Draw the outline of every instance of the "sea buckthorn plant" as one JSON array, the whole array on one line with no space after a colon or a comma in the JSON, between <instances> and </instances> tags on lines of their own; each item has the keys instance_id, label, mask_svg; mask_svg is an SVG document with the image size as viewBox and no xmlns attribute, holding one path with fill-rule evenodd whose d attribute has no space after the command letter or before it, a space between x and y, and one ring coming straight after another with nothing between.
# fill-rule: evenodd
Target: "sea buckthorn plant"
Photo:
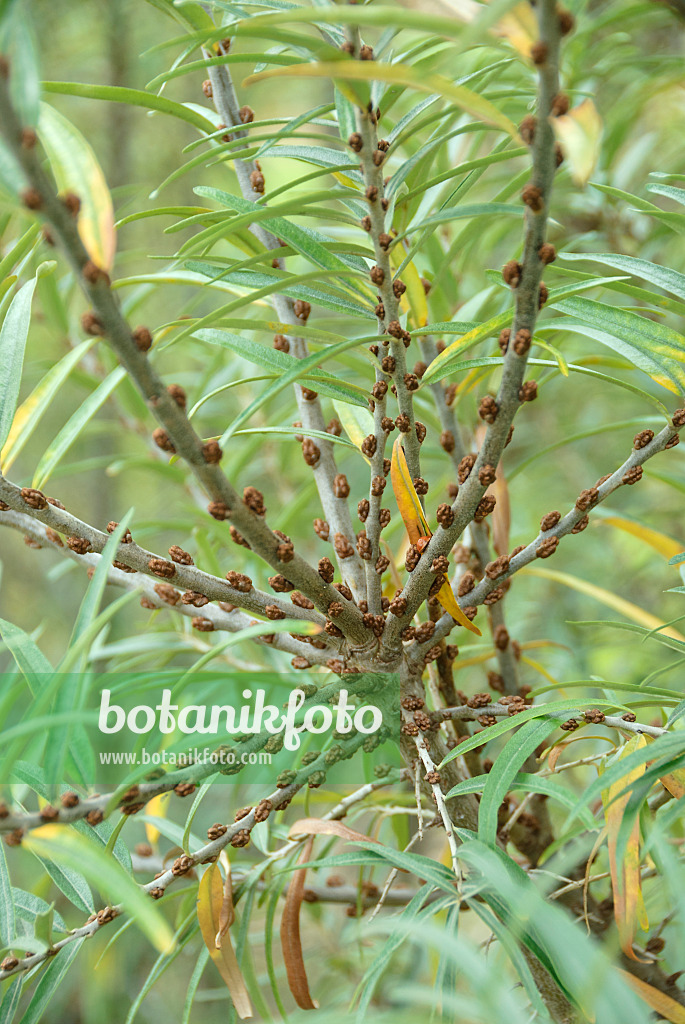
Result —
<instances>
[{"instance_id":1,"label":"sea buckthorn plant","mask_svg":"<svg viewBox=\"0 0 685 1024\"><path fill-rule=\"evenodd\" d=\"M100 5L0 3L0 479L3 801L0 806L1 1023L49 1021L400 1020L587 1022L685 1021L685 923L682 806L685 788L681 555L684 479L679 433L685 425L681 4L445 0L441 3L116 0ZM380 765L363 785L330 786L329 766L373 746L362 737L306 752L263 787L241 766L229 781L199 761L96 792L77 772L94 757L79 708L103 673L165 671L178 672L180 700L211 672L293 674L309 700L329 701L357 678L397 679L401 768ZM279 746L258 736L249 750Z\"/></svg>"}]
</instances>

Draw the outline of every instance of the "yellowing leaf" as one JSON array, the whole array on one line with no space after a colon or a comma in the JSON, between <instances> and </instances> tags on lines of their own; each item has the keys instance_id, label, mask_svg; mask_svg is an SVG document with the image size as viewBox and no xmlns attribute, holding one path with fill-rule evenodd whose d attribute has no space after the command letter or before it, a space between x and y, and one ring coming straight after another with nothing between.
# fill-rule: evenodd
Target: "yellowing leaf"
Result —
<instances>
[{"instance_id":1,"label":"yellowing leaf","mask_svg":"<svg viewBox=\"0 0 685 1024\"><path fill-rule=\"evenodd\" d=\"M428 323L428 309L426 293L420 276L414 262L410 261L402 271L402 280L406 287L406 292L400 297L400 306L402 313L409 313L416 328L424 326ZM390 259L394 269L398 270L404 257L404 251L400 246L392 250Z\"/></svg>"},{"instance_id":2,"label":"yellowing leaf","mask_svg":"<svg viewBox=\"0 0 685 1024\"><path fill-rule=\"evenodd\" d=\"M614 905L614 914L618 930L621 949L630 960L639 960L632 948L638 922L645 931L648 926L641 890L639 820L636 819L625 849L621 862L617 862L617 842L623 816L630 797L630 791L617 799L613 799L631 783L637 781L644 773L646 764L642 763L627 773L601 793L605 810L610 868ZM638 733L626 743L617 756L620 760L648 745L644 735Z\"/></svg>"},{"instance_id":3,"label":"yellowing leaf","mask_svg":"<svg viewBox=\"0 0 685 1024\"><path fill-rule=\"evenodd\" d=\"M613 514L600 520L636 537L652 547L666 558L670 559L682 550L684 544L644 524Z\"/></svg>"},{"instance_id":4,"label":"yellowing leaf","mask_svg":"<svg viewBox=\"0 0 685 1024\"><path fill-rule=\"evenodd\" d=\"M422 538L430 538L432 534L424 515L422 507L411 478L400 438L397 438L393 446L391 465L391 482L400 513L411 544L415 544ZM480 630L467 617L457 603L446 575L443 585L436 596L444 609L458 623L477 635L482 635Z\"/></svg>"},{"instance_id":5,"label":"yellowing leaf","mask_svg":"<svg viewBox=\"0 0 685 1024\"><path fill-rule=\"evenodd\" d=\"M65 117L50 106L43 103L41 107L38 131L43 146L48 156L58 189L61 193L72 192L79 198L81 205L78 217L78 229L83 244L91 258L97 266L107 271L112 269L116 246L115 220L111 196L102 170L91 146L81 134Z\"/></svg>"},{"instance_id":6,"label":"yellowing leaf","mask_svg":"<svg viewBox=\"0 0 685 1024\"><path fill-rule=\"evenodd\" d=\"M492 31L497 36L506 38L516 50L525 57L530 57L532 44L537 40L539 34L535 15L532 6L528 3L520 3L509 11L497 24Z\"/></svg>"},{"instance_id":7,"label":"yellowing leaf","mask_svg":"<svg viewBox=\"0 0 685 1024\"><path fill-rule=\"evenodd\" d=\"M496 106L484 97L464 86L455 85L442 75L426 73L402 64L392 64L370 61L339 60L321 63L305 63L270 69L248 76L242 84L249 86L268 78L300 77L333 79L338 89L356 105L360 100L350 91L349 82L380 81L395 85L402 85L419 91L440 94L467 113L510 134L515 139L519 139L517 128Z\"/></svg>"},{"instance_id":8,"label":"yellowing leaf","mask_svg":"<svg viewBox=\"0 0 685 1024\"><path fill-rule=\"evenodd\" d=\"M224 911L225 899L224 888L219 867L215 863L210 865L203 875L198 889L197 914L201 932L210 957L216 966L227 987L236 1012L241 1019L248 1019L254 1015L243 977L234 952L228 931L230 923Z\"/></svg>"},{"instance_id":9,"label":"yellowing leaf","mask_svg":"<svg viewBox=\"0 0 685 1024\"><path fill-rule=\"evenodd\" d=\"M589 97L567 114L552 118L551 122L555 134L562 147L566 161L570 167L572 177L575 184L583 186L587 184L593 172L598 160L603 127L601 118L592 100Z\"/></svg>"},{"instance_id":10,"label":"yellowing leaf","mask_svg":"<svg viewBox=\"0 0 685 1024\"><path fill-rule=\"evenodd\" d=\"M681 799L685 794L685 769L676 769L675 771L660 778L660 782L675 799Z\"/></svg>"},{"instance_id":11,"label":"yellowing leaf","mask_svg":"<svg viewBox=\"0 0 685 1024\"><path fill-rule=\"evenodd\" d=\"M624 970L617 968L622 977L645 1002L662 1017L674 1024L685 1024L685 1007L673 999L637 977Z\"/></svg>"},{"instance_id":12,"label":"yellowing leaf","mask_svg":"<svg viewBox=\"0 0 685 1024\"><path fill-rule=\"evenodd\" d=\"M442 607L456 622L476 635L481 636L482 634L480 630L464 613L455 599L452 589L447 576L445 575L443 585L436 595Z\"/></svg>"},{"instance_id":13,"label":"yellowing leaf","mask_svg":"<svg viewBox=\"0 0 685 1024\"><path fill-rule=\"evenodd\" d=\"M569 574L541 567L529 566L519 571L523 574L542 577L562 584L593 598L618 612L627 618L651 630L659 629L660 635L669 637L685 642L685 637L672 627L661 628L664 624L660 619L636 605L601 587Z\"/></svg>"},{"instance_id":14,"label":"yellowing leaf","mask_svg":"<svg viewBox=\"0 0 685 1024\"><path fill-rule=\"evenodd\" d=\"M416 544L421 537L431 538L432 534L425 517L422 507L411 478L400 438L398 437L393 446L391 465L391 482L397 505L411 544Z\"/></svg>"},{"instance_id":15,"label":"yellowing leaf","mask_svg":"<svg viewBox=\"0 0 685 1024\"><path fill-rule=\"evenodd\" d=\"M166 817L166 809L170 799L171 794L168 792L156 796L147 804L147 815L153 817L162 818ZM149 843L154 846L158 842L160 835L159 830L152 824L146 822L145 825L146 836Z\"/></svg>"},{"instance_id":16,"label":"yellowing leaf","mask_svg":"<svg viewBox=\"0 0 685 1024\"><path fill-rule=\"evenodd\" d=\"M290 828L288 835L289 840L298 836L328 835L352 841L378 842L378 840L353 830L338 820L328 820L316 818L305 818L297 821Z\"/></svg>"}]
</instances>

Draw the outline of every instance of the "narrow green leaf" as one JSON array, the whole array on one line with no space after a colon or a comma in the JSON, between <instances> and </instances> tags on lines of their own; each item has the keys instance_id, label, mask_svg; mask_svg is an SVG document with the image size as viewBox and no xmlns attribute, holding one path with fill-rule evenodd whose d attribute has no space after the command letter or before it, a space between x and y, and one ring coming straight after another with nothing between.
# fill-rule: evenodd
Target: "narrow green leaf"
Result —
<instances>
[{"instance_id":1,"label":"narrow green leaf","mask_svg":"<svg viewBox=\"0 0 685 1024\"><path fill-rule=\"evenodd\" d=\"M35 471L32 486L42 489L63 457L80 435L87 424L110 396L115 389L126 376L124 367L116 367L98 386L88 397L70 418L50 444L39 461Z\"/></svg>"},{"instance_id":2,"label":"narrow green leaf","mask_svg":"<svg viewBox=\"0 0 685 1024\"><path fill-rule=\"evenodd\" d=\"M69 352L52 367L16 411L6 442L0 451L0 463L6 473L21 451L70 373L93 345L95 339L87 339Z\"/></svg>"},{"instance_id":3,"label":"narrow green leaf","mask_svg":"<svg viewBox=\"0 0 685 1024\"><path fill-rule=\"evenodd\" d=\"M452 366L470 347L492 336L511 323L514 311L508 310L492 318L469 331L450 345L433 360L422 378L422 384L432 384L450 375L452 371ZM572 285L564 286L551 290L548 302L551 304L583 291L617 280L617 278L595 278Z\"/></svg>"},{"instance_id":4,"label":"narrow green leaf","mask_svg":"<svg viewBox=\"0 0 685 1024\"><path fill-rule=\"evenodd\" d=\"M11 941L15 934L15 908L12 887L4 850L0 846L0 938L4 947L11 947Z\"/></svg>"},{"instance_id":5,"label":"narrow green leaf","mask_svg":"<svg viewBox=\"0 0 685 1024\"><path fill-rule=\"evenodd\" d=\"M685 391L685 337L671 328L643 317L629 309L610 306L604 303L582 297L574 296L561 301L553 300L554 307L564 313L580 320L592 330L591 336L627 357L630 361L671 391Z\"/></svg>"},{"instance_id":6,"label":"narrow green leaf","mask_svg":"<svg viewBox=\"0 0 685 1024\"><path fill-rule=\"evenodd\" d=\"M202 342L229 348L246 360L274 371L279 375L290 372L295 372L294 380L301 377L316 382L316 390L332 398L363 407L368 409L368 399L364 391L353 387L337 379L333 375L321 370L310 362L308 368L304 366L304 362L287 353L277 350L224 330L214 329L202 329L193 334ZM323 352L319 357L319 362L323 357ZM348 347L350 342L344 342Z\"/></svg>"},{"instance_id":7,"label":"narrow green leaf","mask_svg":"<svg viewBox=\"0 0 685 1024\"><path fill-rule=\"evenodd\" d=\"M520 768L539 745L559 725L556 721L532 719L521 727L498 754L484 787L478 815L478 839L491 846L496 844L498 813L503 800Z\"/></svg>"},{"instance_id":8,"label":"narrow green leaf","mask_svg":"<svg viewBox=\"0 0 685 1024\"><path fill-rule=\"evenodd\" d=\"M19 627L5 620L0 619L0 636L12 654L20 670L27 678L30 684L36 685L36 677L43 675L52 675L54 671L53 667L28 634Z\"/></svg>"},{"instance_id":9,"label":"narrow green leaf","mask_svg":"<svg viewBox=\"0 0 685 1024\"><path fill-rule=\"evenodd\" d=\"M12 1024L18 1007L21 996L23 984L23 977L20 975L13 979L9 986L6 990L0 1006L0 1024Z\"/></svg>"},{"instance_id":10,"label":"narrow green leaf","mask_svg":"<svg viewBox=\"0 0 685 1024\"><path fill-rule=\"evenodd\" d=\"M64 979L85 938L81 937L74 940L60 952L55 958L51 960L41 977L31 1000L22 1019L22 1024L38 1024L48 1009L58 987Z\"/></svg>"},{"instance_id":11,"label":"narrow green leaf","mask_svg":"<svg viewBox=\"0 0 685 1024\"><path fill-rule=\"evenodd\" d=\"M121 903L159 952L171 953L174 947L173 936L168 924L149 898L137 885L120 864L107 854L101 846L74 831L67 831L59 826L47 825L33 831L24 841L24 845L37 855L59 860L60 865L73 868L81 873L109 899L114 903Z\"/></svg>"},{"instance_id":12,"label":"narrow green leaf","mask_svg":"<svg viewBox=\"0 0 685 1024\"><path fill-rule=\"evenodd\" d=\"M215 126L210 117L199 114L193 106L181 104L161 96L157 96L143 91L125 87L69 82L46 81L42 83L44 92L48 93L61 94L123 103L165 113L185 121L204 133L214 133Z\"/></svg>"},{"instance_id":13,"label":"narrow green leaf","mask_svg":"<svg viewBox=\"0 0 685 1024\"><path fill-rule=\"evenodd\" d=\"M13 299L0 330L0 450L2 450L9 435L15 413L20 386L25 348L27 339L31 313L31 304L38 277L37 275L19 290Z\"/></svg>"},{"instance_id":14,"label":"narrow green leaf","mask_svg":"<svg viewBox=\"0 0 685 1024\"><path fill-rule=\"evenodd\" d=\"M564 252L558 254L558 258L564 261L585 261L602 263L621 271L644 279L681 299L685 301L685 275L669 267L660 266L643 259L612 253L576 253Z\"/></svg>"}]
</instances>

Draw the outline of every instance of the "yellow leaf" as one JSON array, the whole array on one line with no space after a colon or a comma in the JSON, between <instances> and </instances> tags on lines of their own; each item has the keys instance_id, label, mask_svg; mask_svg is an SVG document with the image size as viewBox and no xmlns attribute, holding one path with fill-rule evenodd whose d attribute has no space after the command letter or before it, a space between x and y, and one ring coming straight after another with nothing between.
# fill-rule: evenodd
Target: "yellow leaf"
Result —
<instances>
[{"instance_id":1,"label":"yellow leaf","mask_svg":"<svg viewBox=\"0 0 685 1024\"><path fill-rule=\"evenodd\" d=\"M411 544L415 544L422 538L430 538L432 534L424 515L422 507L411 478L400 438L396 438L393 448L391 466L391 481L397 504ZM482 635L480 630L467 617L458 605L453 593L448 579L445 574L443 585L436 596L444 609L455 621L477 635Z\"/></svg>"},{"instance_id":2,"label":"yellow leaf","mask_svg":"<svg viewBox=\"0 0 685 1024\"><path fill-rule=\"evenodd\" d=\"M438 600L443 608L456 622L476 635L481 636L482 634L480 630L464 613L455 599L452 589L447 576L445 575L443 585L436 595Z\"/></svg>"},{"instance_id":3,"label":"yellow leaf","mask_svg":"<svg viewBox=\"0 0 685 1024\"><path fill-rule=\"evenodd\" d=\"M681 799L685 794L685 769L676 769L675 771L660 778L660 782L675 799Z\"/></svg>"},{"instance_id":4,"label":"yellow leaf","mask_svg":"<svg viewBox=\"0 0 685 1024\"><path fill-rule=\"evenodd\" d=\"M167 804L169 803L171 794L168 792L155 796L147 805L147 815L160 818L166 817ZM145 825L146 836L149 843L154 846L158 841L160 837L160 832L154 825L146 822Z\"/></svg>"},{"instance_id":5,"label":"yellow leaf","mask_svg":"<svg viewBox=\"0 0 685 1024\"><path fill-rule=\"evenodd\" d=\"M669 996L661 992L652 986L624 970L616 968L624 979L645 1002L662 1017L674 1024L685 1024L685 1008Z\"/></svg>"},{"instance_id":6,"label":"yellow leaf","mask_svg":"<svg viewBox=\"0 0 685 1024\"><path fill-rule=\"evenodd\" d=\"M456 85L440 74L429 74L399 63L393 64L371 61L338 60L320 63L305 63L271 69L247 76L242 85L250 86L265 79L277 77L282 78L300 77L333 79L337 87L353 104L358 105L360 101L350 89L349 82L380 81L393 85L403 85L421 92L438 93L472 116L504 131L520 142L517 129L511 120L486 98L464 86Z\"/></svg>"},{"instance_id":7,"label":"yellow leaf","mask_svg":"<svg viewBox=\"0 0 685 1024\"><path fill-rule=\"evenodd\" d=\"M415 544L422 537L430 538L432 534L424 515L422 507L411 478L400 437L394 442L391 463L391 482L400 514L406 529L411 544Z\"/></svg>"},{"instance_id":8,"label":"yellow leaf","mask_svg":"<svg viewBox=\"0 0 685 1024\"><path fill-rule=\"evenodd\" d=\"M665 557L669 559L683 550L683 544L666 535L643 524L617 515L613 514L602 518L599 522L605 522L634 536L643 541Z\"/></svg>"},{"instance_id":9,"label":"yellow leaf","mask_svg":"<svg viewBox=\"0 0 685 1024\"><path fill-rule=\"evenodd\" d=\"M409 313L416 328L425 326L428 322L428 309L426 293L419 273L414 263L410 261L402 270L402 280L406 287L406 292L400 297L400 308L403 313ZM390 258L394 271L398 270L405 255L403 247L399 247L392 250Z\"/></svg>"},{"instance_id":10,"label":"yellow leaf","mask_svg":"<svg viewBox=\"0 0 685 1024\"><path fill-rule=\"evenodd\" d=\"M664 624L660 619L636 605L605 589L569 574L541 567L527 566L519 573L545 578L562 584L593 598L618 612L627 618L651 630L659 630L660 635L683 641L685 637L672 627L661 628Z\"/></svg>"},{"instance_id":11,"label":"yellow leaf","mask_svg":"<svg viewBox=\"0 0 685 1024\"><path fill-rule=\"evenodd\" d=\"M537 39L539 34L535 15L532 6L528 3L520 3L511 10L500 20L492 31L497 36L506 38L516 50L525 57L530 58L532 45Z\"/></svg>"},{"instance_id":12,"label":"yellow leaf","mask_svg":"<svg viewBox=\"0 0 685 1024\"><path fill-rule=\"evenodd\" d=\"M225 898L219 866L215 862L207 868L201 879L198 891L197 914L201 932L210 957L216 966L227 987L236 1011L240 1019L248 1019L254 1015L243 977L234 952L228 931L229 925L221 921Z\"/></svg>"},{"instance_id":13,"label":"yellow leaf","mask_svg":"<svg viewBox=\"0 0 685 1024\"><path fill-rule=\"evenodd\" d=\"M572 179L576 185L584 186L588 182L598 161L603 125L599 114L592 100L588 98L565 115L551 118L551 123L555 134L562 147L567 162L570 167Z\"/></svg>"},{"instance_id":14,"label":"yellow leaf","mask_svg":"<svg viewBox=\"0 0 685 1024\"><path fill-rule=\"evenodd\" d=\"M80 200L80 210L78 214L78 230L85 249L97 266L107 271L112 269L116 246L115 220L111 196L103 173L93 149L85 138L63 115L47 104L42 103L38 128L41 141L48 157L60 193L73 192Z\"/></svg>"},{"instance_id":15,"label":"yellow leaf","mask_svg":"<svg viewBox=\"0 0 685 1024\"><path fill-rule=\"evenodd\" d=\"M617 862L617 841L624 813L630 797L630 791L615 799L627 786L636 781L644 774L646 764L642 763L627 773L602 792L602 800L605 807L608 847L614 906L614 914L618 930L621 949L630 960L639 960L632 948L638 921L643 929L648 927L641 890L639 820L636 820L626 845L622 861ZM648 745L644 735L638 733L626 743L616 756L620 760Z\"/></svg>"}]
</instances>

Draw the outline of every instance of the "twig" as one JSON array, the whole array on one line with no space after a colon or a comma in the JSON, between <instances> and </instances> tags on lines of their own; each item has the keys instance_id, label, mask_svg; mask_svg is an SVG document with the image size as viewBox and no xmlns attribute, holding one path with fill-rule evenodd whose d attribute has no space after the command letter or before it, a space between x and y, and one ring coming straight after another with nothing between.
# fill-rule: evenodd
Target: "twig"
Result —
<instances>
[{"instance_id":1,"label":"twig","mask_svg":"<svg viewBox=\"0 0 685 1024\"><path fill-rule=\"evenodd\" d=\"M509 344L504 359L502 377L496 401L497 412L488 426L474 465L461 486L452 506L453 522L447 529L439 525L403 591L408 610L401 616L389 616L383 643L390 649L397 645L401 631L426 597L433 579L430 567L436 555L446 555L473 518L488 486L481 481L481 472L498 465L507 442L514 417L523 402L522 386L527 364L527 355L541 302L540 287L544 263L540 252L544 242L553 180L556 167L554 136L550 120L553 102L559 88L558 63L560 28L555 0L540 0L536 7L542 59L538 66L539 76L536 126L533 145L531 181L521 194L526 204L525 230L522 262L511 268L510 283L515 286L515 309ZM514 342L518 336L522 343Z\"/></svg>"},{"instance_id":2,"label":"twig","mask_svg":"<svg viewBox=\"0 0 685 1024\"><path fill-rule=\"evenodd\" d=\"M320 455L312 468L324 515L333 537L338 533L352 545L355 537L346 497L336 495L335 481L337 469L333 444L319 439L316 446ZM234 129L242 124L241 113L228 64L207 67L214 105L223 122ZM298 358L303 358L309 353L306 341L296 333L299 321L295 313L292 300L279 292L271 297L277 314L282 323L294 328L293 333L287 332L292 354ZM325 432L326 426L318 397L311 398L311 389L305 390L297 383L294 389L303 428ZM364 597L364 575L360 558L356 551L344 559L335 552L342 576L358 599ZM253 175L260 175L260 183L263 190L263 177L255 162L235 159L233 163L243 197L254 202ZM256 222L250 229L267 250L280 248L279 239ZM230 43L219 42L216 47L220 54L228 52ZM246 132L238 130L232 133L238 138L246 136ZM203 50L205 57L212 57L208 50Z\"/></svg>"},{"instance_id":3,"label":"twig","mask_svg":"<svg viewBox=\"0 0 685 1024\"><path fill-rule=\"evenodd\" d=\"M678 438L678 429L685 424L685 408L676 410L672 422L667 425L644 447L632 450L630 455L619 468L579 496L575 506L568 512L550 529L540 531L534 540L511 556L508 567L502 570L496 578L484 577L466 596L459 599L460 607L480 606L488 596L500 587L504 581L539 557L545 557L557 548L555 542L568 535L581 532L588 526L588 509L594 508L620 487L632 484L639 476L635 477L631 471L640 468L648 459L672 446L674 440ZM425 655L427 649L439 639L446 637L454 627L454 620L445 614L439 621L430 644L416 645L412 652L412 658L418 661Z\"/></svg>"},{"instance_id":4,"label":"twig","mask_svg":"<svg viewBox=\"0 0 685 1024\"><path fill-rule=\"evenodd\" d=\"M107 338L118 358L140 391L166 434L166 440L187 463L204 489L210 496L221 518L230 519L258 556L280 572L285 571L291 583L308 596L324 614L331 602L340 600L338 592L268 526L263 515L253 511L239 496L217 463L222 454L214 447L205 445L192 426L185 412L168 392L148 359L149 342L140 345L140 331L135 335L122 315L111 288L108 275L94 264L82 243L73 214L56 194L42 167L34 146L22 145L22 127L10 99L7 73L0 75L0 127L6 142L29 180L33 207L49 220L77 274L81 287L95 310L89 325L92 331ZM335 624L352 642L364 646L369 643L369 635L361 620L361 615L353 603L342 600L343 609Z\"/></svg>"}]
</instances>

